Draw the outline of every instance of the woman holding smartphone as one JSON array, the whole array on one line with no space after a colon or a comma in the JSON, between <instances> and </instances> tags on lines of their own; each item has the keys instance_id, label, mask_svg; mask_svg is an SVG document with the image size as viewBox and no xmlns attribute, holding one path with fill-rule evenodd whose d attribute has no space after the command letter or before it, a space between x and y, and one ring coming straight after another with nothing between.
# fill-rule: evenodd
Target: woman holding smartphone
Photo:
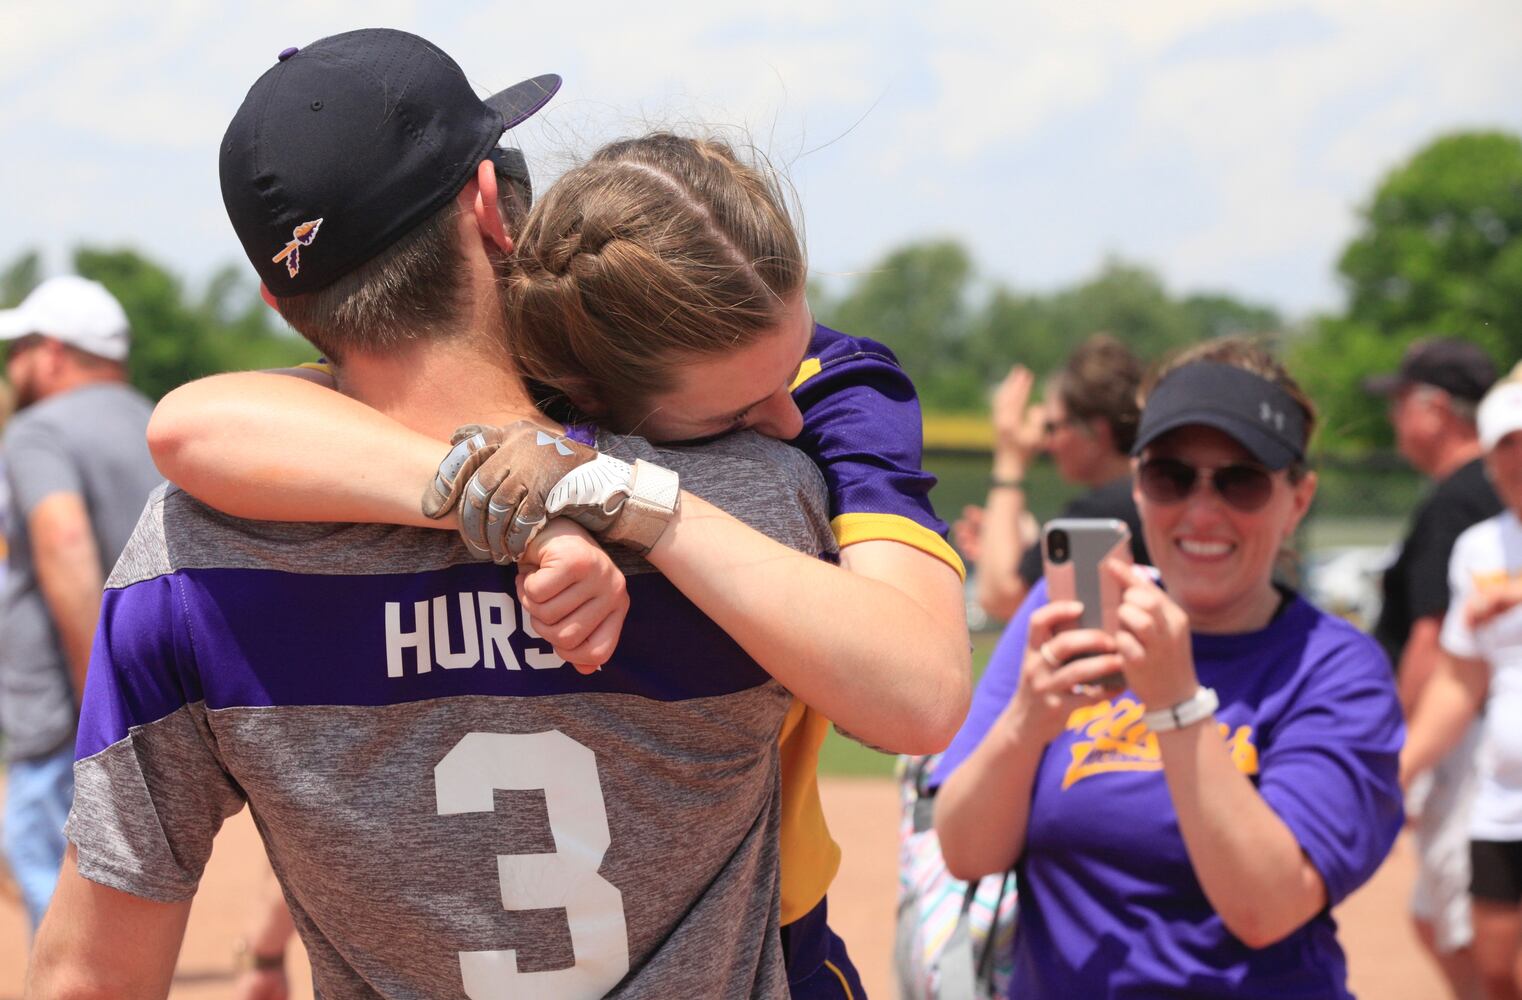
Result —
<instances>
[{"instance_id":1,"label":"woman holding smartphone","mask_svg":"<svg viewBox=\"0 0 1522 1000\"><path fill-rule=\"evenodd\" d=\"M1047 602L1045 585L1037 587L1007 631L979 687L969 719L942 761L935 824L950 871L967 879L1016 867L1021 891L1012 995L1040 997L1347 997L1346 967L1329 910L1377 870L1402 822L1396 766L1404 729L1389 666L1376 643L1273 582L1274 559L1310 506L1317 481L1304 462L1315 409L1279 363L1249 341L1228 340L1204 344L1167 364L1148 392L1137 437L1136 502L1158 577L1111 562L1102 567L1121 587L1115 633L1074 627L1082 609L1076 602ZM1122 692L1095 683L1116 670L1125 678Z\"/></svg>"}]
</instances>

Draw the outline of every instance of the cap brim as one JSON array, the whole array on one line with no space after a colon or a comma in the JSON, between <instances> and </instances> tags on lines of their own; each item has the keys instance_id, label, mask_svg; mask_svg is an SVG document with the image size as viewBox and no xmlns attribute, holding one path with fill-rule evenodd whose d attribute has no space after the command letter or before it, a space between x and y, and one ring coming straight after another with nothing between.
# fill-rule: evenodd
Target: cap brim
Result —
<instances>
[{"instance_id":1,"label":"cap brim","mask_svg":"<svg viewBox=\"0 0 1522 1000\"><path fill-rule=\"evenodd\" d=\"M1138 437L1132 451L1132 456L1139 456L1145 448L1172 431L1189 426L1202 426L1211 427L1228 435L1243 447L1266 468L1273 470L1284 469L1301 456L1255 422L1242 419L1230 414L1208 411L1194 411L1181 414L1145 428L1145 437Z\"/></svg>"},{"instance_id":2,"label":"cap brim","mask_svg":"<svg viewBox=\"0 0 1522 1000\"><path fill-rule=\"evenodd\" d=\"M1361 384L1364 391L1371 395L1383 397L1391 396L1398 392L1407 382L1397 374L1384 374L1369 377L1364 379Z\"/></svg>"},{"instance_id":3,"label":"cap brim","mask_svg":"<svg viewBox=\"0 0 1522 1000\"><path fill-rule=\"evenodd\" d=\"M0 310L0 341L17 339L33 332L23 310L19 308Z\"/></svg>"},{"instance_id":4,"label":"cap brim","mask_svg":"<svg viewBox=\"0 0 1522 1000\"><path fill-rule=\"evenodd\" d=\"M513 128L537 112L551 99L561 86L563 80L556 74L544 74L519 83L484 100L485 104L502 115L505 130Z\"/></svg>"}]
</instances>

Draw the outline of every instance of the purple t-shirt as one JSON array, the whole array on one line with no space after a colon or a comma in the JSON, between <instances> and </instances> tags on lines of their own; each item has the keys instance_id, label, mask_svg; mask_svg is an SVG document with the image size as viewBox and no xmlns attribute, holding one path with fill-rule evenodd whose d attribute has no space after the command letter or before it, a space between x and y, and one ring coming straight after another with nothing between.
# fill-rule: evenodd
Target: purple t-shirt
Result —
<instances>
[{"instance_id":1,"label":"purple t-shirt","mask_svg":"<svg viewBox=\"0 0 1522 1000\"><path fill-rule=\"evenodd\" d=\"M1254 951L1235 938L1213 911L1190 865L1153 736L1138 724L1143 708L1129 691L1072 715L1064 732L1048 747L1037 772L1025 851L1016 863L1021 895L1012 993L1028 1000L1045 997L1137 998L1181 994L1194 997L1348 998L1345 960L1327 909L1276 945ZM1331 905L1338 903L1371 876L1391 848L1403 818L1396 766L1405 731L1387 660L1376 642L1296 596L1264 630L1243 635L1194 635L1193 654L1200 683L1216 689L1222 704L1216 715L1236 762L1291 830L1325 882ZM969 717L943 758L931 785L940 784L974 750L1015 692L1030 613L1048 600L1044 583L1038 584L1004 634L979 685Z\"/></svg>"}]
</instances>

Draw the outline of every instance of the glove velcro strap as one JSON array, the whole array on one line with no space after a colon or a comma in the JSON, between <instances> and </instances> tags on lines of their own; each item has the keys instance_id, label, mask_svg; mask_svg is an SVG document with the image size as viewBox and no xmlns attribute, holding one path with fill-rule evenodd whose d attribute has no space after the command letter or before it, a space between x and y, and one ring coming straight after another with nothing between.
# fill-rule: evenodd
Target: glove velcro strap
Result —
<instances>
[{"instance_id":1,"label":"glove velcro strap","mask_svg":"<svg viewBox=\"0 0 1522 1000\"><path fill-rule=\"evenodd\" d=\"M643 555L655 545L678 510L680 502L680 479L678 473L642 460L635 460L629 486L629 493L612 524L603 536L607 541L628 547Z\"/></svg>"}]
</instances>

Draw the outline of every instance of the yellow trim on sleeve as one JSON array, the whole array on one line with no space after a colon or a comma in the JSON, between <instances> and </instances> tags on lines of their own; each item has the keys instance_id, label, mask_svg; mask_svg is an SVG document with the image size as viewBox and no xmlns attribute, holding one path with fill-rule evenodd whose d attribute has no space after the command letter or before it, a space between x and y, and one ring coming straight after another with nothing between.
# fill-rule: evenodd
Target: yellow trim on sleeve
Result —
<instances>
[{"instance_id":1,"label":"yellow trim on sleeve","mask_svg":"<svg viewBox=\"0 0 1522 1000\"><path fill-rule=\"evenodd\" d=\"M331 362L321 361L315 362L304 362L294 367L301 369L305 369L319 372L331 376L333 373L333 368Z\"/></svg>"},{"instance_id":2,"label":"yellow trim on sleeve","mask_svg":"<svg viewBox=\"0 0 1522 1000\"><path fill-rule=\"evenodd\" d=\"M790 393L796 390L807 381L821 372L822 366L819 358L806 358L802 363L788 389Z\"/></svg>"},{"instance_id":3,"label":"yellow trim on sleeve","mask_svg":"<svg viewBox=\"0 0 1522 1000\"><path fill-rule=\"evenodd\" d=\"M854 1000L854 995L844 974L836 965L828 960L825 960L824 965L840 982L845 1000Z\"/></svg>"},{"instance_id":4,"label":"yellow trim on sleeve","mask_svg":"<svg viewBox=\"0 0 1522 1000\"><path fill-rule=\"evenodd\" d=\"M948 542L937 533L904 516L884 513L845 513L831 520L831 528L841 548L860 542L882 540L896 541L911 546L946 562L965 582L966 570L962 560Z\"/></svg>"}]
</instances>

